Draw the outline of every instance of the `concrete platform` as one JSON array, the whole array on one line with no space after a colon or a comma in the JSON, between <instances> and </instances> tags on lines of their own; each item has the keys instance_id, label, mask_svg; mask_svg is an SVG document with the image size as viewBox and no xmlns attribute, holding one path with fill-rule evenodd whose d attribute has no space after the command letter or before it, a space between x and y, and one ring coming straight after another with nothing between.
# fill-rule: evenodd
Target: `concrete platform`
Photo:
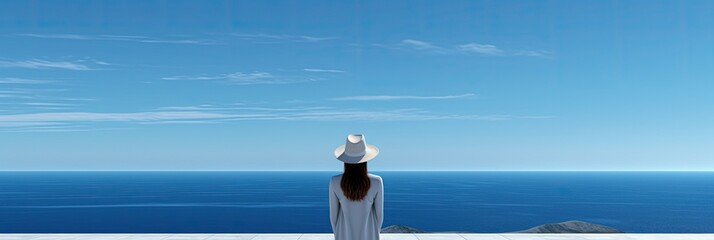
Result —
<instances>
[{"instance_id":1,"label":"concrete platform","mask_svg":"<svg viewBox=\"0 0 714 240\"><path fill-rule=\"evenodd\" d=\"M462 234L450 233L446 234L434 233L427 234L381 234L381 240L567 240L571 239L576 240L714 240L714 234L512 234ZM201 240L333 240L333 234L301 234L296 234L0 234L0 240L18 240L22 239L43 240L67 240L71 239L88 240Z\"/></svg>"}]
</instances>

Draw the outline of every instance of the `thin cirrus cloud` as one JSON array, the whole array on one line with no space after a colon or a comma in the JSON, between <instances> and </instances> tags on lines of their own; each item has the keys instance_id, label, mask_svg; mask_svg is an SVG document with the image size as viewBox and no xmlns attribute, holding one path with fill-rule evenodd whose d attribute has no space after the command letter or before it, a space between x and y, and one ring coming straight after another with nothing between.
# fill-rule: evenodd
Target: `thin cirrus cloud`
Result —
<instances>
[{"instance_id":1,"label":"thin cirrus cloud","mask_svg":"<svg viewBox=\"0 0 714 240\"><path fill-rule=\"evenodd\" d=\"M230 116L219 113L192 111L167 111L165 112L144 112L122 113L107 113L85 112L62 112L32 113L0 115L0 127L18 127L41 126L65 125L72 126L69 124L81 124L105 122L145 122L175 120L200 120L226 118Z\"/></svg>"},{"instance_id":2,"label":"thin cirrus cloud","mask_svg":"<svg viewBox=\"0 0 714 240\"><path fill-rule=\"evenodd\" d=\"M459 45L457 49L463 52L468 52L481 54L492 55L500 55L504 53L504 51L493 45L487 44L470 43L468 44Z\"/></svg>"},{"instance_id":3,"label":"thin cirrus cloud","mask_svg":"<svg viewBox=\"0 0 714 240\"><path fill-rule=\"evenodd\" d=\"M502 56L522 56L539 57L543 57L547 58L552 56L551 52L543 50L504 50L497 47L493 45L487 44L470 43L468 44L459 45L457 48L460 52L468 53L472 53L485 55Z\"/></svg>"},{"instance_id":4,"label":"thin cirrus cloud","mask_svg":"<svg viewBox=\"0 0 714 240\"><path fill-rule=\"evenodd\" d=\"M174 76L161 78L162 80L183 81L213 81L236 85L274 84L286 84L306 82L311 82L323 80L324 79L310 76L279 76L266 72L254 72L250 73L238 72L233 73L212 75L177 76Z\"/></svg>"},{"instance_id":5,"label":"thin cirrus cloud","mask_svg":"<svg viewBox=\"0 0 714 240\"><path fill-rule=\"evenodd\" d=\"M203 37L182 35L157 37L138 35L98 34L73 34L69 33L63 34L48 34L26 33L21 33L17 34L9 34L11 36L52 39L79 40L110 41L118 41L157 44L183 44L206 45L224 45L232 42L239 41L254 43L314 43L337 39L336 37L323 37L304 35L278 34L250 33L228 33L212 34L209 38Z\"/></svg>"},{"instance_id":6,"label":"thin cirrus cloud","mask_svg":"<svg viewBox=\"0 0 714 240\"><path fill-rule=\"evenodd\" d=\"M45 80L32 79L22 78L17 78L7 77L5 78L0 78L0 84L40 84L51 83L55 81Z\"/></svg>"},{"instance_id":7,"label":"thin cirrus cloud","mask_svg":"<svg viewBox=\"0 0 714 240\"><path fill-rule=\"evenodd\" d=\"M435 45L427 42L411 39L407 39L402 41L399 45L401 47L420 51L424 51L438 53L448 53L449 51L448 49L441 47Z\"/></svg>"},{"instance_id":8,"label":"thin cirrus cloud","mask_svg":"<svg viewBox=\"0 0 714 240\"><path fill-rule=\"evenodd\" d=\"M332 98L329 100L342 101L374 101L397 100L437 100L454 99L475 97L477 95L469 92L465 94L457 95L433 96L415 96L393 95L381 95L359 96L350 96L344 97Z\"/></svg>"},{"instance_id":9,"label":"thin cirrus cloud","mask_svg":"<svg viewBox=\"0 0 714 240\"><path fill-rule=\"evenodd\" d=\"M109 65L108 63L94 60L83 59L75 61L53 61L41 59L29 59L31 60L10 61L4 60L0 60L0 67L11 68L18 68L41 69L53 69L72 70L79 71L100 70L95 65Z\"/></svg>"},{"instance_id":10,"label":"thin cirrus cloud","mask_svg":"<svg viewBox=\"0 0 714 240\"><path fill-rule=\"evenodd\" d=\"M451 52L450 50L433 44L428 42L418 40L410 39L405 39L398 43L390 44L371 44L374 46L392 50L408 51L412 51L428 53L447 54Z\"/></svg>"},{"instance_id":11,"label":"thin cirrus cloud","mask_svg":"<svg viewBox=\"0 0 714 240\"><path fill-rule=\"evenodd\" d=\"M146 36L132 35L98 35L76 34L30 34L27 33L23 34L13 34L17 36L39 38L55 39L78 40L86 40L109 41L120 41L144 43L152 43L183 44L212 45L215 44L220 44L216 41L207 39L189 38L158 38Z\"/></svg>"},{"instance_id":12,"label":"thin cirrus cloud","mask_svg":"<svg viewBox=\"0 0 714 240\"><path fill-rule=\"evenodd\" d=\"M22 101L33 101L56 102L62 104L67 101L73 102L80 101L94 101L98 99L75 97L70 97L56 96L55 93L62 92L66 92L70 89L50 88L9 88L7 89L0 89L0 98L21 100ZM4 104L10 104L9 102Z\"/></svg>"},{"instance_id":13,"label":"thin cirrus cloud","mask_svg":"<svg viewBox=\"0 0 714 240\"><path fill-rule=\"evenodd\" d=\"M337 39L336 37L322 37L303 35L299 35L279 34L281 35L258 33L230 33L229 36L235 37L241 40L249 41L255 43L292 43L290 42L314 43Z\"/></svg>"},{"instance_id":14,"label":"thin cirrus cloud","mask_svg":"<svg viewBox=\"0 0 714 240\"><path fill-rule=\"evenodd\" d=\"M324 69L310 68L306 68L302 70L308 72L316 72L333 73L342 73L345 72L341 70L329 69Z\"/></svg>"},{"instance_id":15,"label":"thin cirrus cloud","mask_svg":"<svg viewBox=\"0 0 714 240\"><path fill-rule=\"evenodd\" d=\"M329 107L268 108L264 107L256 108L222 108L217 111L210 111L200 107L190 111L160 111L113 113L85 112L56 112L13 114L0 115L0 128L15 131L43 131L37 127L50 126L57 126L48 130L56 131L62 128L68 128L72 130L84 130L96 128L101 128L101 123L148 124L175 124L190 123L213 124L241 121L271 120L278 121L412 121L447 120L464 120L497 121L520 119L537 119L550 118L550 116L519 116L496 114L481 115L467 114L449 114L437 113L417 108L411 108L379 110L369 110L349 108L345 109ZM175 107L166 107L165 109L180 109Z\"/></svg>"},{"instance_id":16,"label":"thin cirrus cloud","mask_svg":"<svg viewBox=\"0 0 714 240\"><path fill-rule=\"evenodd\" d=\"M214 106L215 105L205 104L201 104L203 105L189 106L169 106L157 108L157 110L168 111L200 111L209 110L207 111L214 110L225 110L229 108L227 108Z\"/></svg>"},{"instance_id":17,"label":"thin cirrus cloud","mask_svg":"<svg viewBox=\"0 0 714 240\"><path fill-rule=\"evenodd\" d=\"M393 50L409 51L418 52L438 54L469 54L491 56L516 56L539 57L548 58L553 55L550 51L542 50L519 50L503 49L491 44L473 43L459 44L461 45L447 47L438 45L424 41L409 39L405 39L398 43L390 44L372 44L375 46Z\"/></svg>"},{"instance_id":18,"label":"thin cirrus cloud","mask_svg":"<svg viewBox=\"0 0 714 240\"><path fill-rule=\"evenodd\" d=\"M41 113L18 114L12 115L0 115L0 122L20 122L24 121L31 122L49 122L58 121L62 122L81 121L154 121L172 119L200 119L223 118L227 117L226 115L218 113L184 111L186 112L146 112L124 113L104 113L82 112Z\"/></svg>"},{"instance_id":19,"label":"thin cirrus cloud","mask_svg":"<svg viewBox=\"0 0 714 240\"><path fill-rule=\"evenodd\" d=\"M0 90L0 98L6 98L29 99L41 99L46 98L48 93L55 92L61 92L67 89L48 89L26 88L12 88L10 89L4 89Z\"/></svg>"},{"instance_id":20,"label":"thin cirrus cloud","mask_svg":"<svg viewBox=\"0 0 714 240\"><path fill-rule=\"evenodd\" d=\"M75 106L78 104L68 103L64 103L46 102L26 102L24 103L19 103L22 105L34 106L51 107L62 107Z\"/></svg>"}]
</instances>

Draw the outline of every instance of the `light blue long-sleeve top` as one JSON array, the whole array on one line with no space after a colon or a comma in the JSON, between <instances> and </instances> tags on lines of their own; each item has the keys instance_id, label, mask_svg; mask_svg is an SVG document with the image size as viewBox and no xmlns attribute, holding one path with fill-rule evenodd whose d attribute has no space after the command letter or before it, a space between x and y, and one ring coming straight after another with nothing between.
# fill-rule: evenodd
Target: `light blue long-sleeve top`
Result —
<instances>
[{"instance_id":1,"label":"light blue long-sleeve top","mask_svg":"<svg viewBox=\"0 0 714 240\"><path fill-rule=\"evenodd\" d=\"M331 177L329 189L330 219L334 234L335 240L380 240L379 234L383 221L383 182L380 176L372 174L368 174L371 184L367 194L361 201L352 201L346 198L340 186L342 174Z\"/></svg>"}]
</instances>

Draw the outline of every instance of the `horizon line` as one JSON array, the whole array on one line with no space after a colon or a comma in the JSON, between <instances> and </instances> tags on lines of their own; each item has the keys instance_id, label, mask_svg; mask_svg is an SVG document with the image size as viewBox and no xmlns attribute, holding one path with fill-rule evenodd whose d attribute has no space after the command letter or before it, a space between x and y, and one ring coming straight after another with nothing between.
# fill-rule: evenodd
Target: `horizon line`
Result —
<instances>
[{"instance_id":1,"label":"horizon line","mask_svg":"<svg viewBox=\"0 0 714 240\"><path fill-rule=\"evenodd\" d=\"M714 172L714 170L637 170L542 170L535 169L533 170L372 170L368 172ZM266 170L108 170L103 170L0 170L0 172L341 172L344 170Z\"/></svg>"}]
</instances>

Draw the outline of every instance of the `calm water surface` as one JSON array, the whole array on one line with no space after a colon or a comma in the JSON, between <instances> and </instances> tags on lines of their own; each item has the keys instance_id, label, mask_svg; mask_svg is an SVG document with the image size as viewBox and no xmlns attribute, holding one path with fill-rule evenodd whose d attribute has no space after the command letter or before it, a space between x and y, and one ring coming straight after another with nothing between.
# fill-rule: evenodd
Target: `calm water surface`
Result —
<instances>
[{"instance_id":1,"label":"calm water surface","mask_svg":"<svg viewBox=\"0 0 714 240\"><path fill-rule=\"evenodd\" d=\"M0 233L77 233L100 232L123 233L166 233L231 232L236 233L331 232L328 214L328 178L340 172L0 172ZM708 172L373 172L383 177L385 186L385 226L394 224L405 225L429 231L503 232L519 230L542 224L576 219L611 226L627 232L714 232L714 173Z\"/></svg>"}]
</instances>

